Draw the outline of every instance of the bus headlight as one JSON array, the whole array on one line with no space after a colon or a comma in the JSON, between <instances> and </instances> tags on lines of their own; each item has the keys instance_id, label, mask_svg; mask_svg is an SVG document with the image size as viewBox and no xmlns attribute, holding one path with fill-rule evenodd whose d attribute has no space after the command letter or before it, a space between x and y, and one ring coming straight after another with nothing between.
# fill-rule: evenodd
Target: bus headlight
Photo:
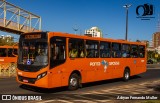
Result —
<instances>
[{"instance_id":1,"label":"bus headlight","mask_svg":"<svg viewBox=\"0 0 160 103\"><path fill-rule=\"evenodd\" d=\"M37 80L41 79L42 78L47 75L47 71L45 72L44 72L40 74L37 76Z\"/></svg>"}]
</instances>

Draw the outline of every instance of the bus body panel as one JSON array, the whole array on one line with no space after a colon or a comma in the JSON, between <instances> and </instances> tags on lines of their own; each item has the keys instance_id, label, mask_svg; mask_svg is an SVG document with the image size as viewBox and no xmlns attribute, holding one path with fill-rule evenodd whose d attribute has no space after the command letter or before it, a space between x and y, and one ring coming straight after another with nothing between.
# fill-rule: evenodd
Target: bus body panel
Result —
<instances>
[{"instance_id":1,"label":"bus body panel","mask_svg":"<svg viewBox=\"0 0 160 103\"><path fill-rule=\"evenodd\" d=\"M50 78L51 79L49 83L50 84L50 88L57 87L62 85L62 69L61 71L60 67L56 67L58 68L54 68L54 71L53 69L48 71L50 71L49 79Z\"/></svg>"},{"instance_id":2,"label":"bus body panel","mask_svg":"<svg viewBox=\"0 0 160 103\"><path fill-rule=\"evenodd\" d=\"M9 63L13 62L13 63L17 62L17 57L0 57L0 63Z\"/></svg>"},{"instance_id":3,"label":"bus body panel","mask_svg":"<svg viewBox=\"0 0 160 103\"><path fill-rule=\"evenodd\" d=\"M55 87L54 86L59 84L60 86L60 83L56 83L58 82L54 80L62 81L62 86L66 86L68 85L68 81L69 77L72 72L72 71L76 70L80 71L80 73L82 77L82 83L92 82L95 81L111 79L124 77L123 76L123 74L125 67L129 67L131 71L131 76L134 75L145 72L146 70L146 68L144 67L138 68L138 66L137 65L133 63L135 59L131 60L128 60L127 63L131 62L130 65L125 66L126 62L123 61L125 60L121 60L117 58L117 60L115 59L111 59L107 61L110 63L110 66L108 66L106 72L103 65L97 66L95 65L97 64L92 64L92 66L90 66L91 62L89 61L92 61L92 63L97 63L98 61L102 61L102 59L95 59L97 60L90 59L92 60L83 59L83 61L81 60L82 58L80 59L72 59L67 61L67 62L57 68L62 68L58 70L52 70L54 71L60 71L60 73L54 76L58 78L58 79L53 80L54 83L53 84L51 87ZM119 61L120 64L116 66L114 65L115 61ZM77 63L81 63L81 65L77 65ZM53 79L52 77L51 79ZM68 65L69 64L71 65Z\"/></svg>"}]
</instances>

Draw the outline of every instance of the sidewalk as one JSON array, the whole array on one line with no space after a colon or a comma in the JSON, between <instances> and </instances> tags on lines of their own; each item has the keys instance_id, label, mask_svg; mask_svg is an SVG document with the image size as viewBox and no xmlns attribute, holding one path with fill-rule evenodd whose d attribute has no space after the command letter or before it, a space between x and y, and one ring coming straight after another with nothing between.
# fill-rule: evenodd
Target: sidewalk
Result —
<instances>
[{"instance_id":1,"label":"sidewalk","mask_svg":"<svg viewBox=\"0 0 160 103\"><path fill-rule=\"evenodd\" d=\"M158 68L156 69L160 68L160 64L147 64L147 68Z\"/></svg>"}]
</instances>

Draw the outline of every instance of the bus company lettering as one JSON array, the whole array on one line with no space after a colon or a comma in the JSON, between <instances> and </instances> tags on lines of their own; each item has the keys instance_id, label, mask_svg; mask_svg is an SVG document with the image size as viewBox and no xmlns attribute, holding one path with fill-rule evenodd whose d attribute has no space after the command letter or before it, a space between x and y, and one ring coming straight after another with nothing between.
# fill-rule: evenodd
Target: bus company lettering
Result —
<instances>
[{"instance_id":1,"label":"bus company lettering","mask_svg":"<svg viewBox=\"0 0 160 103\"><path fill-rule=\"evenodd\" d=\"M99 62L90 62L90 66L100 66L102 64Z\"/></svg>"},{"instance_id":2,"label":"bus company lettering","mask_svg":"<svg viewBox=\"0 0 160 103\"><path fill-rule=\"evenodd\" d=\"M90 66L101 66L101 62L90 62ZM108 62L110 66L111 65L120 65L120 62L118 61L114 61L116 62Z\"/></svg>"},{"instance_id":3,"label":"bus company lettering","mask_svg":"<svg viewBox=\"0 0 160 103\"><path fill-rule=\"evenodd\" d=\"M119 65L121 63L117 62L109 62L109 65Z\"/></svg>"}]
</instances>

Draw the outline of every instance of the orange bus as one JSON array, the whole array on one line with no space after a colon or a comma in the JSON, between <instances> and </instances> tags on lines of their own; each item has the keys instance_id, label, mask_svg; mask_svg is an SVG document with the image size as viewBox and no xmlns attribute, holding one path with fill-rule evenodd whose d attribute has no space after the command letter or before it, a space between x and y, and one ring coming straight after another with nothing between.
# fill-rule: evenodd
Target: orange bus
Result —
<instances>
[{"instance_id":1,"label":"orange bus","mask_svg":"<svg viewBox=\"0 0 160 103\"><path fill-rule=\"evenodd\" d=\"M5 46L0 46L0 76L5 76L9 75L5 73L9 72L8 71L12 69L12 72L15 77L15 70L17 62L17 54L18 46L13 46L3 45Z\"/></svg>"},{"instance_id":2,"label":"orange bus","mask_svg":"<svg viewBox=\"0 0 160 103\"><path fill-rule=\"evenodd\" d=\"M67 86L71 90L77 89L82 86L83 83L98 81L116 78L122 78L126 81L129 80L130 76L136 75L142 73L146 71L146 45L142 43L138 42L131 42L124 40L119 40L100 38L84 36L77 35L57 32L35 32L33 33L28 33L20 35L19 44L19 48L17 68L17 81L21 84L29 85L38 87L47 88L52 88L56 87Z\"/></svg>"},{"instance_id":3,"label":"orange bus","mask_svg":"<svg viewBox=\"0 0 160 103\"><path fill-rule=\"evenodd\" d=\"M17 55L18 46L13 46L15 47L11 46L5 45L4 46L0 46L0 65L2 63L6 63L15 62L13 63L17 62L17 56L14 55Z\"/></svg>"}]
</instances>

